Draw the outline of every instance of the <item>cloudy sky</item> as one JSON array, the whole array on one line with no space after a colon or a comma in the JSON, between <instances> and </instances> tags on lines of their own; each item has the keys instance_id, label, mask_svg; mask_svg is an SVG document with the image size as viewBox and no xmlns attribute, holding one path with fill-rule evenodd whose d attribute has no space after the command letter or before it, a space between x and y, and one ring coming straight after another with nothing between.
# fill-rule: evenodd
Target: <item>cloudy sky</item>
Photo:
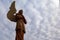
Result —
<instances>
[{"instance_id":1,"label":"cloudy sky","mask_svg":"<svg viewBox=\"0 0 60 40\"><path fill-rule=\"evenodd\" d=\"M60 14L59 9L60 11L59 4L59 0L15 0L16 2L16 8L18 13L18 10L23 9L25 18L26 18L28 23L25 25L26 30L26 34L24 36L24 40L60 40ZM11 22L8 18L7 20L7 15L6 17L8 10L9 12L9 8L11 4L14 0L0 0L0 40L15 40L15 31L16 23L15 22Z\"/></svg>"}]
</instances>

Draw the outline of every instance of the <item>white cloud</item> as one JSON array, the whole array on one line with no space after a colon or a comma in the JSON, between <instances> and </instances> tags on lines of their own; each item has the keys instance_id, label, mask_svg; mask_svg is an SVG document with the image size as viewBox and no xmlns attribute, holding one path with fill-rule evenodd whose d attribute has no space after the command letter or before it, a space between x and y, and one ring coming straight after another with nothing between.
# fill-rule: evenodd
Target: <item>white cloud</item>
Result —
<instances>
[{"instance_id":1,"label":"white cloud","mask_svg":"<svg viewBox=\"0 0 60 40\"><path fill-rule=\"evenodd\" d=\"M59 6L59 0L51 0L56 7L58 8Z\"/></svg>"}]
</instances>

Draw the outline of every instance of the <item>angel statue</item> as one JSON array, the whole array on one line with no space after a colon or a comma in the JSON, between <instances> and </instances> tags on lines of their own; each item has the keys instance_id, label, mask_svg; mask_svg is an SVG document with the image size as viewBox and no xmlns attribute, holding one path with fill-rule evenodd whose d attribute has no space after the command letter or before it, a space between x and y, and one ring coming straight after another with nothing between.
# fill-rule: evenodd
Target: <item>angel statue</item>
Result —
<instances>
[{"instance_id":1,"label":"angel statue","mask_svg":"<svg viewBox=\"0 0 60 40\"><path fill-rule=\"evenodd\" d=\"M24 40L24 34L26 33L25 29L25 25L23 24L27 24L27 22L24 16L23 15L23 10L19 10L18 14L17 12L16 14L15 2L16 1L13 1L10 7L10 9L7 14L7 17L10 21L15 22L16 22L16 27L15 32L16 30L16 36L15 40ZM15 15L14 16L14 14L15 14Z\"/></svg>"}]
</instances>

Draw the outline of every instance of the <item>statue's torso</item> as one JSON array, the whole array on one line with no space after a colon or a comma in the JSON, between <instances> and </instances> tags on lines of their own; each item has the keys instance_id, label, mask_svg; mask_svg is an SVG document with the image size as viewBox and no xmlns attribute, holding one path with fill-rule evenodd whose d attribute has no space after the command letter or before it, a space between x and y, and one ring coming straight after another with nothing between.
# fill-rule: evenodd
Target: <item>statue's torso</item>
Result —
<instances>
[{"instance_id":1,"label":"statue's torso","mask_svg":"<svg viewBox=\"0 0 60 40\"><path fill-rule=\"evenodd\" d=\"M16 21L17 19L16 26L16 30L19 30L17 29L25 31L24 21L23 20L23 16L21 15L17 16L16 14Z\"/></svg>"}]
</instances>

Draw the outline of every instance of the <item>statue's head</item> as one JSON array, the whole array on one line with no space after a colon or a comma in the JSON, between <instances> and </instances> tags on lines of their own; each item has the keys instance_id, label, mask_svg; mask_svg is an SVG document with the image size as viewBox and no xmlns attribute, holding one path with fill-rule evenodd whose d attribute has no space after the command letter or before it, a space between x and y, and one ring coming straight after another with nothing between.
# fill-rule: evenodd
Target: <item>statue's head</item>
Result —
<instances>
[{"instance_id":1,"label":"statue's head","mask_svg":"<svg viewBox=\"0 0 60 40\"><path fill-rule=\"evenodd\" d=\"M19 10L18 14L19 12L19 14L23 14L23 10Z\"/></svg>"}]
</instances>

